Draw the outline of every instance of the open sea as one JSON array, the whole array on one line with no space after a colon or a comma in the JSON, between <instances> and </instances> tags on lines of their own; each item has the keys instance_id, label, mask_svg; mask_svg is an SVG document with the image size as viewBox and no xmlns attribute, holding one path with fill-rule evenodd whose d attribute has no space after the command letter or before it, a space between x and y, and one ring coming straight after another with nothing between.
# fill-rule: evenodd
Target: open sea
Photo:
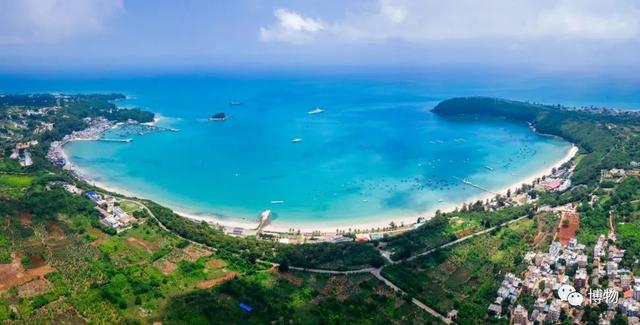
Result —
<instances>
[{"instance_id":1,"label":"open sea","mask_svg":"<svg viewBox=\"0 0 640 325\"><path fill-rule=\"evenodd\" d=\"M134 139L132 143L74 142L64 148L71 161L100 183L151 199L188 213L231 222L254 222L263 210L273 210L272 224L279 227L349 227L361 224L383 224L399 216L415 216L482 195L482 191L461 183L462 178L495 190L503 188L553 164L565 155L570 145L560 140L535 134L525 125L498 119L460 119L442 118L429 112L439 101L455 96L483 95L573 105L604 105L616 107L638 107L640 102L636 92L598 83L541 80L465 79L452 80L420 76L407 77L400 74L352 75L300 75L285 77L266 74L244 75L185 75L95 78L55 78L0 77L0 92L121 92L131 98L116 103L124 107L140 107L157 113L162 117L158 125L176 128L181 131L125 136ZM230 117L224 122L209 121L209 116L223 111ZM323 113L311 115L307 112L317 107L324 109ZM242 105L230 106L229 101L239 101ZM292 142L293 137L303 139L297 143ZM117 132L106 136L117 137Z\"/></svg>"}]
</instances>

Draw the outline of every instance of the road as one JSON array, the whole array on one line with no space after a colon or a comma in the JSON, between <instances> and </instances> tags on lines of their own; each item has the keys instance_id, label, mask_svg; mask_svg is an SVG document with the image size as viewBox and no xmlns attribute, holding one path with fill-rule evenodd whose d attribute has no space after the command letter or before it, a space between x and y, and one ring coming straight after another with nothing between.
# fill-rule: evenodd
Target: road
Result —
<instances>
[{"instance_id":1,"label":"road","mask_svg":"<svg viewBox=\"0 0 640 325\"><path fill-rule=\"evenodd\" d=\"M297 271L334 275L346 275L367 273L371 274L393 290L406 296L406 292L400 288L381 274L383 267L377 268L372 267L353 270L336 270L318 269L289 266L289 269ZM438 250L450 247L476 237L490 232L500 227L504 227L528 217L526 215L518 218L505 222L497 226L492 227L441 245L426 251L401 260L393 261L390 257L390 253L386 251L381 251L381 253L392 265L414 260L419 257L428 255ZM136 204L142 208L156 221L160 228L175 235L184 240L186 240L195 245L201 247L212 248L202 244L183 237L169 229L157 219L150 209L143 203L139 201L121 197L118 198L122 201L129 202ZM452 320L446 317L417 299L412 297L412 303L423 310L447 324L453 324ZM261 260L257 261L270 264L277 267L280 264Z\"/></svg>"},{"instance_id":2,"label":"road","mask_svg":"<svg viewBox=\"0 0 640 325\"><path fill-rule=\"evenodd\" d=\"M376 270L375 268L366 268L354 270L349 270L343 271L335 270L317 269L297 267L293 266L289 266L289 269L293 270L306 272L326 274L337 275L346 275L364 273L368 273L372 272Z\"/></svg>"},{"instance_id":3,"label":"road","mask_svg":"<svg viewBox=\"0 0 640 325\"><path fill-rule=\"evenodd\" d=\"M418 307L429 313L433 316L441 320L446 324L453 324L452 320L439 313L435 310L429 307L425 304L415 298L412 298L411 302ZM381 272L382 268L378 268L371 271L372 275L384 283L395 291L400 293L403 295L407 295L404 291L382 275Z\"/></svg>"},{"instance_id":4,"label":"road","mask_svg":"<svg viewBox=\"0 0 640 325\"><path fill-rule=\"evenodd\" d=\"M438 250L452 246L460 243L472 238L491 232L499 227L503 227L515 222L520 221L528 216L523 216L509 221L508 221L496 226L477 232L447 243L427 251L414 255L403 260L394 261L393 264L397 264L402 262L414 260L419 257L423 256L428 255Z\"/></svg>"},{"instance_id":5,"label":"road","mask_svg":"<svg viewBox=\"0 0 640 325\"><path fill-rule=\"evenodd\" d=\"M193 245L202 248L210 250L217 251L217 249L184 237L172 231L165 226L153 213L145 204L139 201L125 198L121 197L118 197L119 200L123 202L129 202L137 205L147 212L152 219L155 220L159 227L163 230L174 235L183 240L187 241ZM105 195L105 193L98 193L102 195Z\"/></svg>"}]
</instances>

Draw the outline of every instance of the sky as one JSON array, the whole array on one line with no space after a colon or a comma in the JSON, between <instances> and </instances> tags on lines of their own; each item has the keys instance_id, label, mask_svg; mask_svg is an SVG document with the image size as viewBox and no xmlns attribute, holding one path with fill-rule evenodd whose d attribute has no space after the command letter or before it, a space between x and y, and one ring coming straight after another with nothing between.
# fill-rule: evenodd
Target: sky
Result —
<instances>
[{"instance_id":1,"label":"sky","mask_svg":"<svg viewBox=\"0 0 640 325\"><path fill-rule=\"evenodd\" d=\"M0 0L0 71L86 69L185 69L220 68L241 69L245 67L267 68L332 67L336 69L351 67L382 67L412 69L424 67L449 67L504 70L557 71L612 71L631 74L640 71L640 0L384 0L282 0L180 0Z\"/></svg>"}]
</instances>

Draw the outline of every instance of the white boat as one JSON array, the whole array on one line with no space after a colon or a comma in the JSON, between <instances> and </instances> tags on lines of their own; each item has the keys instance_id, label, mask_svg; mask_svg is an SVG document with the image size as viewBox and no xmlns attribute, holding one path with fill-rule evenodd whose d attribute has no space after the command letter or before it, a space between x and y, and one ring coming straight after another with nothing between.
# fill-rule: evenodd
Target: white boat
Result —
<instances>
[{"instance_id":1,"label":"white boat","mask_svg":"<svg viewBox=\"0 0 640 325\"><path fill-rule=\"evenodd\" d=\"M293 143L298 143L302 141L304 139L300 138L294 138L290 141Z\"/></svg>"},{"instance_id":2,"label":"white boat","mask_svg":"<svg viewBox=\"0 0 640 325\"><path fill-rule=\"evenodd\" d=\"M282 204L285 202L282 200L273 200L272 199L271 204Z\"/></svg>"},{"instance_id":3,"label":"white boat","mask_svg":"<svg viewBox=\"0 0 640 325\"><path fill-rule=\"evenodd\" d=\"M320 108L316 108L310 111L308 111L308 114L311 115L318 114L324 112L324 110Z\"/></svg>"}]
</instances>

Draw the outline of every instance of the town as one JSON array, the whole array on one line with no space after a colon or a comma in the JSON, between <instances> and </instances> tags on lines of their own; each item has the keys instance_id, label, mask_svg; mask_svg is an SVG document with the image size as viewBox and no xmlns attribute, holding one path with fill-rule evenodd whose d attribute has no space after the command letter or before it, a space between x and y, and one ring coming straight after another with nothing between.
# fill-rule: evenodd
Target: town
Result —
<instances>
[{"instance_id":1,"label":"town","mask_svg":"<svg viewBox=\"0 0 640 325\"><path fill-rule=\"evenodd\" d=\"M610 231L607 235L601 234L591 249L578 241L575 235L580 223L580 215L575 211L573 203L553 210L559 215L559 225L555 236L547 251L528 251L521 261L526 264L526 269L521 276L511 273L505 274L497 293L494 303L488 306L488 312L498 318L506 317L512 320L512 324L523 325L563 322L569 319L576 324L586 323L611 324L616 317L627 316L629 324L640 324L640 278L623 265L625 250L617 247L613 216L610 217ZM572 306L567 300L560 297L558 291L564 285L571 286L584 297L584 305ZM604 181L609 181L611 175L617 176L617 182L627 173L623 170L602 171ZM593 319L594 314L586 315L586 310L596 310L597 319ZM630 171L630 174L637 175L637 171Z\"/></svg>"}]
</instances>

